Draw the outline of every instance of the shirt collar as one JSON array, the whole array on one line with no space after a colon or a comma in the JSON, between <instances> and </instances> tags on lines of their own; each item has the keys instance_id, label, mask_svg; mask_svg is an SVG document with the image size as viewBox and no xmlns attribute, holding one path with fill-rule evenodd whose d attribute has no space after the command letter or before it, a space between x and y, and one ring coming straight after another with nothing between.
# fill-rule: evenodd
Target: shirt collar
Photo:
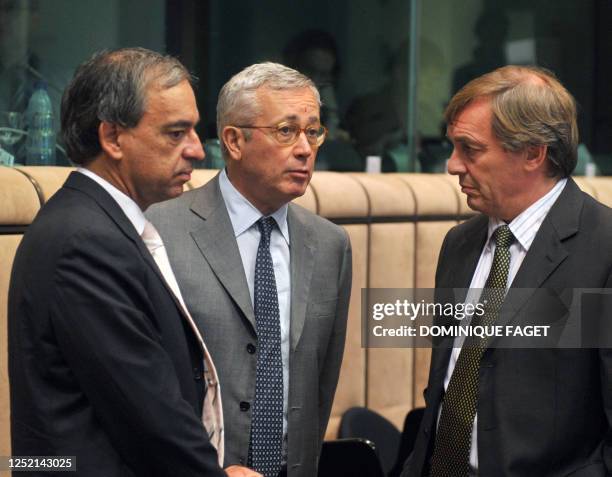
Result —
<instances>
[{"instance_id":1,"label":"shirt collar","mask_svg":"<svg viewBox=\"0 0 612 477\"><path fill-rule=\"evenodd\" d=\"M136 202L109 182L90 170L79 166L76 171L83 174L93 180L106 190L111 197L115 200L121 209L136 229L138 235L142 235L146 223L146 219L142 211Z\"/></svg>"},{"instance_id":2,"label":"shirt collar","mask_svg":"<svg viewBox=\"0 0 612 477\"><path fill-rule=\"evenodd\" d=\"M555 202L561 193L567 182L567 178L563 178L557 182L553 188L546 194L526 209L511 221L508 225L516 240L525 251L528 251L542 223ZM501 219L494 217L490 217L488 227L487 247L489 248L493 245L491 238L496 229L506 223Z\"/></svg>"},{"instance_id":3,"label":"shirt collar","mask_svg":"<svg viewBox=\"0 0 612 477\"><path fill-rule=\"evenodd\" d=\"M221 194L225 203L236 238L242 234L256 223L264 215L252 204L232 185L224 168L219 175L219 183ZM287 220L288 204L285 204L273 213L269 215L274 218L282 235L287 243L290 244Z\"/></svg>"}]
</instances>

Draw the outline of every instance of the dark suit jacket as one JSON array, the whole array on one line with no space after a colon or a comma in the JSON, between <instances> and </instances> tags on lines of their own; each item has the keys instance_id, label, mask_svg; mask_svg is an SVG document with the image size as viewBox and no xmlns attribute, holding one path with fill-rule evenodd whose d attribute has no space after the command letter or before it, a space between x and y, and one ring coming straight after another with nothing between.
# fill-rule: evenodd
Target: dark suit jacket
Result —
<instances>
[{"instance_id":1,"label":"dark suit jacket","mask_svg":"<svg viewBox=\"0 0 612 477\"><path fill-rule=\"evenodd\" d=\"M480 364L477 412L479 475L485 477L605 476L612 474L612 351L608 349L519 349L490 347L485 352ZM529 291L516 298L513 294L525 289L550 289L559 291L575 288L612 288L612 211L579 190L571 178L542 225L512 284L496 324L520 324L520 310L528 309L536 294ZM456 287L468 288L486 239L488 218L481 215L453 228L444 239L436 275L436 287L440 290ZM443 385L452 349L442 347L433 350L428 385L425 396L427 406L414 450L402 475L412 477L426 474L435 435L439 407L444 394Z\"/></svg>"},{"instance_id":2,"label":"dark suit jacket","mask_svg":"<svg viewBox=\"0 0 612 477\"><path fill-rule=\"evenodd\" d=\"M255 346L257 342L254 313L239 250L229 216L219 188L218 176L204 186L175 199L153 206L146 212L161 234L187 306L200 329L218 370L223 404L225 431L225 465L245 463L248 455L251 418L250 404L254 401L256 361ZM343 354L351 279L351 248L346 232L330 222L294 204L290 204L287 217L290 239L291 300L288 415L288 477L315 477L321 444L329 418Z\"/></svg>"},{"instance_id":3,"label":"dark suit jacket","mask_svg":"<svg viewBox=\"0 0 612 477\"><path fill-rule=\"evenodd\" d=\"M152 258L130 221L104 189L86 176L75 172L41 211L25 235L15 257L9 293L9 370L11 402L12 449L13 455L55 455L76 456L77 475L90 477L137 476L225 476L216 463L217 457L200 420L203 398L201 352Z\"/></svg>"}]
</instances>

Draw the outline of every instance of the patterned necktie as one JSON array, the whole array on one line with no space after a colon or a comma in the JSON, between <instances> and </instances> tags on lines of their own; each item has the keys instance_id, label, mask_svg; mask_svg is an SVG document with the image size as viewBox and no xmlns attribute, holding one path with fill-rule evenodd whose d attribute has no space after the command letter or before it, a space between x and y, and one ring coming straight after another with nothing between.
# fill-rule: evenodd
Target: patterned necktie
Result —
<instances>
[{"instance_id":1,"label":"patterned necktie","mask_svg":"<svg viewBox=\"0 0 612 477\"><path fill-rule=\"evenodd\" d=\"M256 258L254 288L254 308L258 341L258 348L256 370L255 398L253 407L249 453L249 465L266 477L276 477L281 470L281 460L283 432L283 385L279 307L277 290L270 248L270 237L276 221L271 217L260 219L257 223L261 236Z\"/></svg>"},{"instance_id":2,"label":"patterned necktie","mask_svg":"<svg viewBox=\"0 0 612 477\"><path fill-rule=\"evenodd\" d=\"M487 339L478 339L463 346L458 358L443 400L442 410L437 430L431 468L430 477L467 477L469 473L469 462L473 424L476 412L480 361L487 344ZM510 246L515 239L507 224L497 228L493 236L496 246L493 261L480 301L485 305L485 313L481 316L474 315L471 326L489 326L494 323L504 300L510 263Z\"/></svg>"},{"instance_id":3,"label":"patterned necktie","mask_svg":"<svg viewBox=\"0 0 612 477\"><path fill-rule=\"evenodd\" d=\"M143 232L141 236L165 280L180 304L184 315L197 338L203 351L204 365L204 375L206 384L205 395L202 412L202 420L210 441L217 451L219 465L223 467L224 455L224 427L221 394L217 371L200 332L186 306L175 276L170 264L164 244L154 225L147 221Z\"/></svg>"}]
</instances>

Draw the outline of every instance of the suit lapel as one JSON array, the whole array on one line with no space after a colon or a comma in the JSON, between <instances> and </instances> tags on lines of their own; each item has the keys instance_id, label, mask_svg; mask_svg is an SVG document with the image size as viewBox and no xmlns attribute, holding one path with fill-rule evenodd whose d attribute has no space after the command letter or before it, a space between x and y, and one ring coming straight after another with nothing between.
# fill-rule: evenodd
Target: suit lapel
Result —
<instances>
[{"instance_id":1,"label":"suit lapel","mask_svg":"<svg viewBox=\"0 0 612 477\"><path fill-rule=\"evenodd\" d=\"M449 244L449 250L439 259L444 261L436 288L446 296L436 296L436 302L446 302L461 303L465 301L471 281L487 238L487 230L488 218L483 215L476 217L460 237L456 246ZM440 340L432 350L432 370L440 370L445 372L440 374L440 384L443 382L453 345L453 338L447 337ZM449 296L452 291L453 296Z\"/></svg>"},{"instance_id":2,"label":"suit lapel","mask_svg":"<svg viewBox=\"0 0 612 477\"><path fill-rule=\"evenodd\" d=\"M568 253L562 242L578 233L580 217L584 200L582 193L572 179L569 180L560 196L553 206L540 228L510 288L500 315L496 324L503 325L509 324L536 291L559 266L567 258Z\"/></svg>"},{"instance_id":3,"label":"suit lapel","mask_svg":"<svg viewBox=\"0 0 612 477\"><path fill-rule=\"evenodd\" d=\"M255 317L240 253L234 235L234 231L219 188L218 174L214 179L198 190L191 205L191 211L202 219L190 232L190 234L215 275L255 329Z\"/></svg>"},{"instance_id":4,"label":"suit lapel","mask_svg":"<svg viewBox=\"0 0 612 477\"><path fill-rule=\"evenodd\" d=\"M80 191L91 197L104 211L113 221L126 237L135 244L144 260L158 277L174 301L180 313L184 316L183 308L172 290L167 283L160 270L146 246L131 222L117 203L101 186L91 179L83 174L76 172L72 172L66 182L65 187L72 188Z\"/></svg>"},{"instance_id":5,"label":"suit lapel","mask_svg":"<svg viewBox=\"0 0 612 477\"><path fill-rule=\"evenodd\" d=\"M78 172L72 172L65 183L65 187L74 189L86 194L94 200L115 223L120 230L132 241L137 242L141 240L133 225L117 203L106 190L96 182L85 175Z\"/></svg>"},{"instance_id":6,"label":"suit lapel","mask_svg":"<svg viewBox=\"0 0 612 477\"><path fill-rule=\"evenodd\" d=\"M316 240L313 235L312 228L306 226L299 215L295 212L294 206L290 203L287 216L290 240L291 314L290 326L291 344L292 351L296 348L302 333L306 317L306 309L308 301L311 281L314 265L314 257L316 245Z\"/></svg>"},{"instance_id":7,"label":"suit lapel","mask_svg":"<svg viewBox=\"0 0 612 477\"><path fill-rule=\"evenodd\" d=\"M452 288L461 288L461 293L456 298L457 302L464 301L473 276L475 271L487 237L487 230L488 218L485 216L479 216L471 227L465 231L463 235L456 251L451 258L451 262L447 269L452 275L448 283L452 283Z\"/></svg>"}]
</instances>

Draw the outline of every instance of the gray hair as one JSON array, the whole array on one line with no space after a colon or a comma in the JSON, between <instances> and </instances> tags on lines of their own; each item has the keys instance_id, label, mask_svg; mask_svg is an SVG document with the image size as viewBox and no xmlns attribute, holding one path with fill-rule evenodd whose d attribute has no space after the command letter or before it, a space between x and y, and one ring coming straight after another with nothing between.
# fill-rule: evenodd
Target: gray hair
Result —
<instances>
[{"instance_id":1,"label":"gray hair","mask_svg":"<svg viewBox=\"0 0 612 477\"><path fill-rule=\"evenodd\" d=\"M320 95L313 81L302 73L281 64L270 62L264 62L251 65L233 76L222 88L219 94L217 105L217 129L221 145L221 150L224 158L227 152L221 136L224 127L234 124L248 124L262 112L257 97L257 90L264 87L273 90L287 90L307 88L311 89L319 106L321 105ZM249 131L245 131L245 137L249 139Z\"/></svg>"},{"instance_id":2,"label":"gray hair","mask_svg":"<svg viewBox=\"0 0 612 477\"><path fill-rule=\"evenodd\" d=\"M175 58L142 48L125 48L98 52L78 67L73 78L63 94L61 105L61 119L62 135L68 156L75 164L85 164L101 152L97 129L102 121L128 128L136 127L145 112L147 91L150 85L154 84L164 89L173 87L185 80L192 82L193 78L185 67Z\"/></svg>"}]
</instances>

